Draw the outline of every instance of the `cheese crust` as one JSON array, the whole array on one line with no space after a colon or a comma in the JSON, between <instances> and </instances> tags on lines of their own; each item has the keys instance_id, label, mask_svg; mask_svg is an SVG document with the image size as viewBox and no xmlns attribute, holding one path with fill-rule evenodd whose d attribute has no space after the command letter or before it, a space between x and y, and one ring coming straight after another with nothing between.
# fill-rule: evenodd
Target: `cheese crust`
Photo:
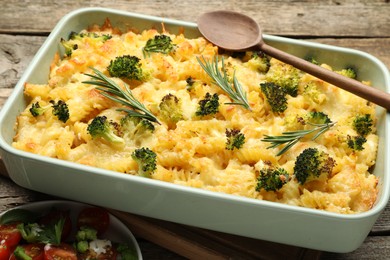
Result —
<instances>
[{"instance_id":1,"label":"cheese crust","mask_svg":"<svg viewBox=\"0 0 390 260\"><path fill-rule=\"evenodd\" d=\"M193 39L186 38L183 34L175 35L168 32L151 29L140 32L133 31L121 32L111 27L108 22L103 26L94 26L88 29L99 34L111 34L112 38L104 42L84 38L70 57L56 55L50 68L49 81L45 84L26 83L24 92L29 106L18 116L13 146L18 149L42 155L110 170L124 174L138 175L138 166L130 154L139 147L147 147L157 154L157 168L152 175L152 179L218 192L298 206L346 214L368 211L376 201L378 178L370 173L370 168L375 164L379 137L375 132L375 123L362 151L352 151L344 140L349 135L357 135L350 122L356 114L369 114L376 123L375 106L365 100L302 72L301 71L297 97L288 96L288 108L282 113L273 113L258 85L267 80L266 73L260 72L251 59L236 58L226 53L219 52L218 48L201 37ZM156 124L154 134L139 140L125 138L125 144L116 145L99 138L92 138L86 127L96 115L104 116L118 123L125 113L117 110L118 104L102 96L95 86L81 83L91 79L84 73L92 73L91 66L108 75L107 68L113 58L124 55L137 56L150 73L150 77L143 82L114 78L117 83L126 82L131 88L134 96L158 118L162 125ZM304 138L281 156L276 156L278 148L268 149L269 144L261 140L266 135L279 135L283 132L293 130L295 118L310 111L320 111L326 113L337 124L314 141ZM217 54L224 56L226 67L231 76L233 71L246 92L251 111L239 106L225 103L231 102L230 97L212 82L211 78L203 71L196 58L201 56L210 60ZM301 184L293 177L294 160L303 150L312 146L326 152L337 162L328 178ZM256 191L257 179L261 168L266 163L286 169L293 178L278 191ZM158 104L166 94L172 94L179 98L184 117L173 126L162 121ZM70 116L66 123L59 121L50 111L34 118L29 111L33 103L39 102L43 106L48 105L51 100L63 100L68 104ZM157 53L143 54L143 48L148 40L162 33L169 36L176 47L170 54ZM217 93L220 101L219 112L213 116L201 117L195 115L199 102L207 93ZM238 128L245 136L245 144L239 149L225 150L226 141L225 130ZM189 77L199 83L189 91L187 81ZM317 93L308 94L304 88L313 84ZM271 58L271 67L280 65L280 61ZM324 68L333 69L323 63Z\"/></svg>"}]
</instances>

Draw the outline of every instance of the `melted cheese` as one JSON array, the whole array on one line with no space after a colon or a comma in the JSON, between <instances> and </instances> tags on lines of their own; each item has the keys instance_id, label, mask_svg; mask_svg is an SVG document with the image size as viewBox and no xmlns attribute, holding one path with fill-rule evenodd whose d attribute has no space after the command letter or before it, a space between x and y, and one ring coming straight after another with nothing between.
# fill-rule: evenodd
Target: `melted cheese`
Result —
<instances>
[{"instance_id":1,"label":"melted cheese","mask_svg":"<svg viewBox=\"0 0 390 260\"><path fill-rule=\"evenodd\" d=\"M350 119L357 114L370 114L375 120L375 107L364 100L309 75L301 73L298 97L288 97L288 109L280 114L272 113L258 85L266 80L265 73L258 72L252 61L245 61L224 55L230 72L234 68L237 78L246 92L252 111L246 110L238 106L223 103L232 102L228 95L215 86L200 66L196 58L201 55L210 60L219 50L203 38L189 39L181 35L165 34L170 36L176 46L175 50L169 54L155 53L144 56L142 50L147 40L159 33L155 30L146 30L140 33L130 32L116 34L114 29L111 39L103 43L86 39L71 56L59 59L56 55L50 71L50 78L47 84L40 85L29 83L25 84L25 95L31 102L17 118L17 131L13 144L16 148L34 153L116 171L122 174L137 174L137 164L130 155L136 148L147 147L157 153L157 169L152 176L153 179L219 192L341 213L353 213L367 211L374 204L377 194L377 178L369 173L369 168L375 164L378 141L375 131L367 136L367 142L362 151L352 152L342 140L348 134L354 135ZM90 78L83 73L91 73L90 65L108 74L106 68L115 57L128 54L138 56L152 75L146 82L127 82L132 89L134 96L159 118L159 104L162 97L169 93L176 95L182 101L183 119L172 128L165 124L157 125L154 134L137 142L125 138L125 145L113 145L101 139L92 139L87 130L87 125L96 115L104 115L118 123L123 113L116 110L118 105L104 97L93 86L82 83ZM295 158L307 147L316 147L328 153L338 162L329 178L300 185L294 177L278 191L255 190L259 168L266 162L284 168L292 175ZM294 118L310 111L322 111L338 124L314 141L303 140L282 156L275 156L277 149L267 149L269 144L261 141L264 135L277 135L292 128ZM70 119L64 124L49 112L34 118L29 111L31 104L38 101L43 105L60 98L69 105ZM202 118L195 116L198 103L207 92L218 94L220 102L219 112L214 116ZM245 134L246 142L242 148L231 151L225 149L226 138L225 133L226 128L238 128ZM195 79L199 84L190 91L186 90L188 77ZM309 94L301 90L308 84L316 85L313 92ZM275 66L280 62L272 58L270 66ZM122 79L113 79L120 83Z\"/></svg>"}]
</instances>

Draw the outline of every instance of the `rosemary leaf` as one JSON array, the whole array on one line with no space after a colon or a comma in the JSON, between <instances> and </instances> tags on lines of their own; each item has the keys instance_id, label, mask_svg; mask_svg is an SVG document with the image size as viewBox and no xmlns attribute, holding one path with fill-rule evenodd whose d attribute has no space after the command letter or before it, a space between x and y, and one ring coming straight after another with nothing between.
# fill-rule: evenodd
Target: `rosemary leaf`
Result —
<instances>
[{"instance_id":1,"label":"rosemary leaf","mask_svg":"<svg viewBox=\"0 0 390 260\"><path fill-rule=\"evenodd\" d=\"M96 89L100 90L102 95L108 98L113 101L119 103L127 108L119 108L118 111L124 111L134 116L146 119L153 122L159 123L156 117L140 102L134 97L129 86L124 83L124 90L114 81L95 68L91 68L95 74L84 74L90 76L92 80L88 81L84 81L83 83L97 86Z\"/></svg>"},{"instance_id":2,"label":"rosemary leaf","mask_svg":"<svg viewBox=\"0 0 390 260\"><path fill-rule=\"evenodd\" d=\"M199 63L203 69L212 79L214 84L218 86L229 95L233 102L225 103L227 104L240 105L249 110L251 110L249 103L247 99L246 93L237 79L234 72L233 77L233 84L230 83L226 72L224 62L223 56L221 60L222 65L220 71L218 67L218 56L216 55L212 62L207 61L202 55L202 58L196 57Z\"/></svg>"},{"instance_id":3,"label":"rosemary leaf","mask_svg":"<svg viewBox=\"0 0 390 260\"><path fill-rule=\"evenodd\" d=\"M281 145L285 145L277 154L277 156L281 155L290 149L294 145L302 138L310 134L315 133L311 140L315 140L322 134L328 130L337 123L335 122L328 123L322 124L314 124L307 122L308 125L314 126L314 128L306 130L291 131L287 132L283 132L282 135L276 136L271 136L267 135L261 140L264 142L268 142L272 144L266 149L275 148Z\"/></svg>"}]
</instances>

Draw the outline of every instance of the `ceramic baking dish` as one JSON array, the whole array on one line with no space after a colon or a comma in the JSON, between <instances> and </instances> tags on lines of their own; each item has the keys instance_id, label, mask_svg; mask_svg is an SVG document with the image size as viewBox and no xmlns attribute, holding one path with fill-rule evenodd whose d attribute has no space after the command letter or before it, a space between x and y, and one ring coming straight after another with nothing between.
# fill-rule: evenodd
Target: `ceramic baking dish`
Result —
<instances>
[{"instance_id":1,"label":"ceramic baking dish","mask_svg":"<svg viewBox=\"0 0 390 260\"><path fill-rule=\"evenodd\" d=\"M380 140L377 162L373 172L379 179L379 195L373 208L367 212L353 215L345 215L263 201L191 188L135 176L128 175L28 153L17 150L11 146L16 116L27 106L23 93L24 82L45 83L48 78L49 67L55 53L62 51L59 43L61 38L66 38L71 31L79 31L93 24L102 24L106 18L110 19L113 25L124 28L148 29L152 27L160 28L163 21L166 29L176 34L184 29L186 37L195 37L199 36L196 24L108 9L96 8L87 8L73 11L61 19L31 62L11 95L0 112L0 137L1 155L10 176L14 182L26 188L49 194L142 215L189 225L260 239L320 250L338 252L349 252L359 247L362 243L388 202L390 185L389 170L390 149L389 130L390 115L382 108L377 108L378 124L378 132ZM361 79L370 80L374 86L388 92L390 88L390 78L388 69L376 58L366 53L355 50L265 35L264 39L268 44L301 57L314 54L319 61L329 64L336 69L345 67L353 64L358 69Z\"/></svg>"}]
</instances>

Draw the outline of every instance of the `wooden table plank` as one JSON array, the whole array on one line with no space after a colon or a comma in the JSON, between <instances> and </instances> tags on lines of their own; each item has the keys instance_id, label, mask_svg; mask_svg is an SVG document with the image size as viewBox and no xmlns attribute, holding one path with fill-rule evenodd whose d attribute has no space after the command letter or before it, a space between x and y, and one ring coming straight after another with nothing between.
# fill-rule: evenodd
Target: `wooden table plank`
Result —
<instances>
[{"instance_id":1,"label":"wooden table plank","mask_svg":"<svg viewBox=\"0 0 390 260\"><path fill-rule=\"evenodd\" d=\"M3 0L2 11L0 18L0 33L37 34L48 33L63 15L73 10L83 7L104 7L188 21L195 21L202 12L219 9L234 10L242 12L253 17L264 29L264 33L293 36L301 36L360 37L390 37L390 24L389 20L390 6L387 1L375 0L368 1L360 0L316 1L312 0L300 1L267 1L263 0L239 1L224 1L220 0L212 1L205 0L197 1L176 1L172 0L164 1L145 0L141 1L132 0L128 1L103 1L99 0L81 1L76 0L56 1L37 0L28 2L16 0Z\"/></svg>"}]
</instances>

